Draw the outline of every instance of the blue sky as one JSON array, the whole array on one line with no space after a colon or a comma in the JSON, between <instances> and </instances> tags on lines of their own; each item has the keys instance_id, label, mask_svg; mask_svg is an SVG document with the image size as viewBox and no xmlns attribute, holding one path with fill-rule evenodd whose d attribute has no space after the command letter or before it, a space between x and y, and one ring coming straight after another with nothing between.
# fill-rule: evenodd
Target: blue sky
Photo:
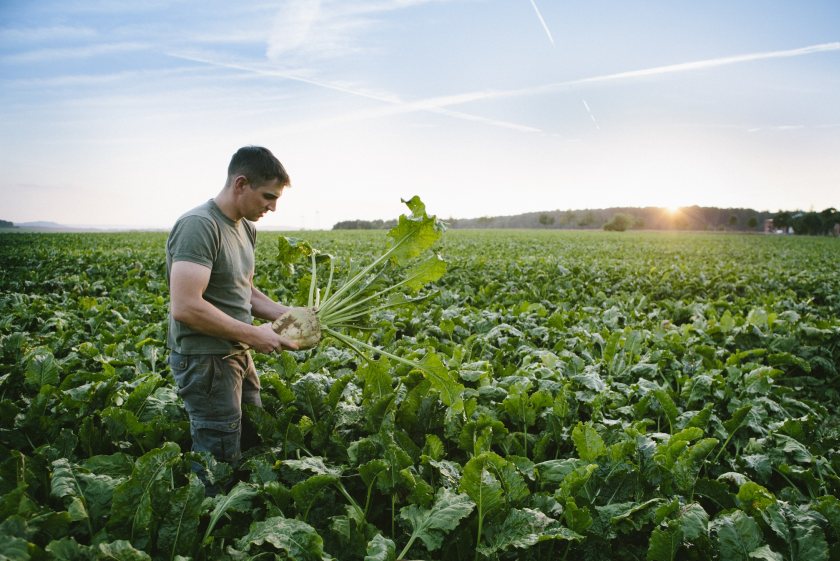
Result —
<instances>
[{"instance_id":1,"label":"blue sky","mask_svg":"<svg viewBox=\"0 0 840 561\"><path fill-rule=\"evenodd\" d=\"M294 185L260 227L328 228L339 219L393 218L404 210L399 199L420 194L430 211L444 217L471 217L556 209L684 205L819 210L840 204L840 1L727 1L394 0L174 1L3 1L0 8L0 218L14 221L49 220L69 224L167 227L183 212L219 192L230 155L242 144L267 145L287 167Z\"/></svg>"}]
</instances>

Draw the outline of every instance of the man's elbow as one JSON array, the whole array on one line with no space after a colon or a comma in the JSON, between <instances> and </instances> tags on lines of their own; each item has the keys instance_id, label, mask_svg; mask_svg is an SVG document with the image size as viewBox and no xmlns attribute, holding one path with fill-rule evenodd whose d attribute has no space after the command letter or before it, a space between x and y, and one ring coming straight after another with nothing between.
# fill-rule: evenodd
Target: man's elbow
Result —
<instances>
[{"instance_id":1,"label":"man's elbow","mask_svg":"<svg viewBox=\"0 0 840 561\"><path fill-rule=\"evenodd\" d=\"M190 324L194 315L190 306L175 302L172 302L170 306L170 311L172 318L176 321L187 324Z\"/></svg>"}]
</instances>

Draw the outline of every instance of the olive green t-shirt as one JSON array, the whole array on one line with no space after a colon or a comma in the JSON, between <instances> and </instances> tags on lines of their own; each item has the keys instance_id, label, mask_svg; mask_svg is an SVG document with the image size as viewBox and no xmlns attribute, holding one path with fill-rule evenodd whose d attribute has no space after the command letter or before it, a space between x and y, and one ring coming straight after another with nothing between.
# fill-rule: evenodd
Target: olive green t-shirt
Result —
<instances>
[{"instance_id":1,"label":"olive green t-shirt","mask_svg":"<svg viewBox=\"0 0 840 561\"><path fill-rule=\"evenodd\" d=\"M211 271L209 282L203 296L205 300L231 317L247 323L252 323L251 302L251 281L254 270L254 253L256 230L252 223L244 219L235 222L223 214L212 199L184 214L176 222L169 235L166 246L167 277L174 262L187 261L208 267ZM181 354L227 354L241 347L239 343L203 334L172 318L170 313L167 343L169 348Z\"/></svg>"}]
</instances>

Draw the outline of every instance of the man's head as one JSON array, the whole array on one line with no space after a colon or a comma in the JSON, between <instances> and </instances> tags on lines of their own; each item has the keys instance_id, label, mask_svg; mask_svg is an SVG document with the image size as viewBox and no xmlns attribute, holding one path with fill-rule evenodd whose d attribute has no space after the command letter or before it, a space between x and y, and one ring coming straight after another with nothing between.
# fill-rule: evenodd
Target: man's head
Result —
<instances>
[{"instance_id":1,"label":"man's head","mask_svg":"<svg viewBox=\"0 0 840 561\"><path fill-rule=\"evenodd\" d=\"M251 221L259 220L264 214L275 210L277 201L281 195L284 188L290 185L289 176L282 165L268 149L255 146L248 146L239 149L233 156L228 168L228 175L225 187L216 201L231 219L236 220L244 217Z\"/></svg>"},{"instance_id":2,"label":"man's head","mask_svg":"<svg viewBox=\"0 0 840 561\"><path fill-rule=\"evenodd\" d=\"M255 188L271 180L276 180L283 187L289 186L290 180L286 171L278 159L266 148L255 146L247 146L239 149L233 156L228 167L228 184L232 183L240 176L244 176L251 187Z\"/></svg>"}]
</instances>

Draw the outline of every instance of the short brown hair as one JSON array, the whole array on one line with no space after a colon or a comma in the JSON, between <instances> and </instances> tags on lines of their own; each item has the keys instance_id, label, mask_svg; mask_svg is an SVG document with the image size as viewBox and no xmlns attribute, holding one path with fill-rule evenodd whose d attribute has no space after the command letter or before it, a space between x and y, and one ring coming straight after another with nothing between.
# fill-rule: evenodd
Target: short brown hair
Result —
<instances>
[{"instance_id":1,"label":"short brown hair","mask_svg":"<svg viewBox=\"0 0 840 561\"><path fill-rule=\"evenodd\" d=\"M279 160L267 148L256 146L247 146L239 149L232 157L228 169L228 178L239 175L245 176L253 187L271 180L276 179L284 186L290 186L290 179L285 169Z\"/></svg>"}]
</instances>

